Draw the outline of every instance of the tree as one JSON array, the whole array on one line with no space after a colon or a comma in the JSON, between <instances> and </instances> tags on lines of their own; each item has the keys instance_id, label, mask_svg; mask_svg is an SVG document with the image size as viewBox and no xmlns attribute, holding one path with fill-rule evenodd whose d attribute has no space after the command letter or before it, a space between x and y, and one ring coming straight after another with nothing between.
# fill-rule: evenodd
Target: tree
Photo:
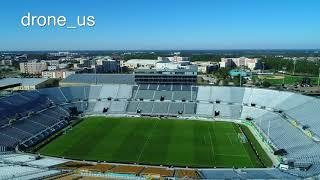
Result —
<instances>
[{"instance_id":1,"label":"tree","mask_svg":"<svg viewBox=\"0 0 320 180\"><path fill-rule=\"evenodd\" d=\"M294 68L294 62L293 60L285 59L279 57L275 57L269 56L270 57L266 57L262 58L262 62L266 63L265 64L265 68L268 69L275 71L275 72L278 71L282 70L283 67L285 67L287 72L293 72ZM316 75L318 74L318 70L320 66L320 64L318 63L305 60L298 60L300 61L296 61L295 73L305 74L308 75Z\"/></svg>"},{"instance_id":2,"label":"tree","mask_svg":"<svg viewBox=\"0 0 320 180\"><path fill-rule=\"evenodd\" d=\"M271 83L267 81L263 81L261 85L264 87L266 87L266 88L271 86L272 84Z\"/></svg>"},{"instance_id":3,"label":"tree","mask_svg":"<svg viewBox=\"0 0 320 180\"><path fill-rule=\"evenodd\" d=\"M229 76L228 72L230 71L230 68L222 68L218 69L216 72L212 73L218 78L225 79Z\"/></svg>"}]
</instances>

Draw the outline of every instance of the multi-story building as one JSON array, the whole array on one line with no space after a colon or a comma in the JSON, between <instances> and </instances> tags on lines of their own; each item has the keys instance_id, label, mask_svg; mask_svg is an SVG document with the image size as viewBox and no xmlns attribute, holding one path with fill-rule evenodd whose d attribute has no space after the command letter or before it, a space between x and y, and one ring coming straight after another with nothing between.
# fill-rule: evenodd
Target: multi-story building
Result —
<instances>
[{"instance_id":1,"label":"multi-story building","mask_svg":"<svg viewBox=\"0 0 320 180\"><path fill-rule=\"evenodd\" d=\"M46 62L42 61L40 62L35 61L31 62L24 62L19 64L20 66L20 71L21 73L32 74L41 74L42 71L47 70L48 66Z\"/></svg>"},{"instance_id":2,"label":"multi-story building","mask_svg":"<svg viewBox=\"0 0 320 180\"><path fill-rule=\"evenodd\" d=\"M120 72L120 61L108 59L106 60L101 61L101 65L97 65L96 67L98 72L101 73L119 72Z\"/></svg>"},{"instance_id":3,"label":"multi-story building","mask_svg":"<svg viewBox=\"0 0 320 180\"><path fill-rule=\"evenodd\" d=\"M42 71L42 78L56 78L55 71Z\"/></svg>"},{"instance_id":4,"label":"multi-story building","mask_svg":"<svg viewBox=\"0 0 320 180\"><path fill-rule=\"evenodd\" d=\"M159 60L161 61L168 60L172 62L177 62L186 61L190 61L190 58L188 57L174 56L170 57L158 57L158 61Z\"/></svg>"},{"instance_id":5,"label":"multi-story building","mask_svg":"<svg viewBox=\"0 0 320 180\"><path fill-rule=\"evenodd\" d=\"M75 74L75 71L65 70L57 70L53 71L43 71L42 73L42 77L45 78L56 78L63 79L67 77L72 74Z\"/></svg>"},{"instance_id":6,"label":"multi-story building","mask_svg":"<svg viewBox=\"0 0 320 180\"><path fill-rule=\"evenodd\" d=\"M50 67L49 65L47 69L50 71L52 71L57 70L57 66L53 65L50 65Z\"/></svg>"},{"instance_id":7,"label":"multi-story building","mask_svg":"<svg viewBox=\"0 0 320 180\"><path fill-rule=\"evenodd\" d=\"M51 66L57 66L61 63L60 62L59 60L48 60L50 61L45 61Z\"/></svg>"},{"instance_id":8,"label":"multi-story building","mask_svg":"<svg viewBox=\"0 0 320 180\"><path fill-rule=\"evenodd\" d=\"M89 67L94 64L93 63L90 59L81 59L80 62L81 67Z\"/></svg>"},{"instance_id":9,"label":"multi-story building","mask_svg":"<svg viewBox=\"0 0 320 180\"><path fill-rule=\"evenodd\" d=\"M207 61L198 61L191 63L197 65L198 69L198 72L203 73L210 73L219 69L219 63L215 62Z\"/></svg>"},{"instance_id":10,"label":"multi-story building","mask_svg":"<svg viewBox=\"0 0 320 180\"><path fill-rule=\"evenodd\" d=\"M232 67L237 66L246 67L252 70L256 69L260 69L261 67L261 62L259 58L251 58L241 57L239 58L221 58L220 67Z\"/></svg>"},{"instance_id":11,"label":"multi-story building","mask_svg":"<svg viewBox=\"0 0 320 180\"><path fill-rule=\"evenodd\" d=\"M146 59L131 59L123 63L123 66L125 66L129 68L130 69L144 68L154 68L157 62L161 61L162 60Z\"/></svg>"},{"instance_id":12,"label":"multi-story building","mask_svg":"<svg viewBox=\"0 0 320 180\"><path fill-rule=\"evenodd\" d=\"M157 63L154 68L139 68L134 71L134 74L135 82L139 84L147 83L164 84L195 84L197 81L197 67L196 65L192 65L185 63L181 63L163 62L164 61Z\"/></svg>"},{"instance_id":13,"label":"multi-story building","mask_svg":"<svg viewBox=\"0 0 320 180\"><path fill-rule=\"evenodd\" d=\"M0 61L0 65L11 66L12 66L13 62L11 59L5 59Z\"/></svg>"},{"instance_id":14,"label":"multi-story building","mask_svg":"<svg viewBox=\"0 0 320 180\"><path fill-rule=\"evenodd\" d=\"M223 68L231 67L235 66L235 64L232 59L233 58L221 58L221 62L219 62L220 67Z\"/></svg>"},{"instance_id":15,"label":"multi-story building","mask_svg":"<svg viewBox=\"0 0 320 180\"><path fill-rule=\"evenodd\" d=\"M63 78L64 79L71 75L76 73L76 71L62 71L63 75L62 74Z\"/></svg>"},{"instance_id":16,"label":"multi-story building","mask_svg":"<svg viewBox=\"0 0 320 180\"><path fill-rule=\"evenodd\" d=\"M49 55L54 56L67 56L78 55L78 53L70 52L52 52L54 53L49 53Z\"/></svg>"},{"instance_id":17,"label":"multi-story building","mask_svg":"<svg viewBox=\"0 0 320 180\"><path fill-rule=\"evenodd\" d=\"M64 69L69 67L69 64L64 63L60 63L57 67L57 69Z\"/></svg>"}]
</instances>

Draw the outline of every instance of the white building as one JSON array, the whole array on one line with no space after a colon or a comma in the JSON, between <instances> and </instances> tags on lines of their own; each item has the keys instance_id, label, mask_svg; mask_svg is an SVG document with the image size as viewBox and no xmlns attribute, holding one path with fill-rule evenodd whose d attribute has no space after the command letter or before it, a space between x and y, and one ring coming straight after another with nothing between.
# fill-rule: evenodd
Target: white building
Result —
<instances>
[{"instance_id":1,"label":"white building","mask_svg":"<svg viewBox=\"0 0 320 180\"><path fill-rule=\"evenodd\" d=\"M49 61L45 61L51 66L57 66L61 63L60 62L59 60L47 60Z\"/></svg>"},{"instance_id":2,"label":"white building","mask_svg":"<svg viewBox=\"0 0 320 180\"><path fill-rule=\"evenodd\" d=\"M56 74L55 71L42 71L42 78L56 78Z\"/></svg>"},{"instance_id":3,"label":"white building","mask_svg":"<svg viewBox=\"0 0 320 180\"><path fill-rule=\"evenodd\" d=\"M49 55L54 56L65 56L78 55L78 53L70 52L52 52L54 53L49 53Z\"/></svg>"},{"instance_id":4,"label":"white building","mask_svg":"<svg viewBox=\"0 0 320 180\"><path fill-rule=\"evenodd\" d=\"M51 66L48 66L48 70L50 71L57 70L57 66L53 65L49 65Z\"/></svg>"},{"instance_id":5,"label":"white building","mask_svg":"<svg viewBox=\"0 0 320 180\"><path fill-rule=\"evenodd\" d=\"M5 59L0 61L0 65L12 66L12 64L13 64L11 59L7 59L9 60Z\"/></svg>"},{"instance_id":6,"label":"white building","mask_svg":"<svg viewBox=\"0 0 320 180\"><path fill-rule=\"evenodd\" d=\"M219 63L215 62L207 61L195 61L197 62L193 62L191 63L197 65L198 69L198 72L203 73L210 73L214 71L219 69Z\"/></svg>"},{"instance_id":7,"label":"white building","mask_svg":"<svg viewBox=\"0 0 320 180\"><path fill-rule=\"evenodd\" d=\"M158 60L163 61L164 60L168 60L172 62L177 62L186 61L190 61L190 58L188 57L174 56L170 57L158 57Z\"/></svg>"},{"instance_id":8,"label":"white building","mask_svg":"<svg viewBox=\"0 0 320 180\"><path fill-rule=\"evenodd\" d=\"M42 71L42 77L45 78L58 78L63 79L67 77L72 74L75 74L75 71L63 70L55 70L53 71Z\"/></svg>"},{"instance_id":9,"label":"white building","mask_svg":"<svg viewBox=\"0 0 320 180\"><path fill-rule=\"evenodd\" d=\"M43 62L39 62L34 61L30 62L26 62L18 64L20 65L20 71L21 73L32 74L41 74L42 71L47 70L47 63L42 61Z\"/></svg>"},{"instance_id":10,"label":"white building","mask_svg":"<svg viewBox=\"0 0 320 180\"><path fill-rule=\"evenodd\" d=\"M63 63L59 64L58 63L57 69L61 69L68 68L69 64Z\"/></svg>"},{"instance_id":11,"label":"white building","mask_svg":"<svg viewBox=\"0 0 320 180\"><path fill-rule=\"evenodd\" d=\"M161 61L162 60L146 59L131 59L127 61L122 64L130 69L136 69L141 67L144 68L154 68L157 62Z\"/></svg>"},{"instance_id":12,"label":"white building","mask_svg":"<svg viewBox=\"0 0 320 180\"><path fill-rule=\"evenodd\" d=\"M234 63L232 59L230 58L221 58L221 62L219 62L220 68L225 68L234 66Z\"/></svg>"},{"instance_id":13,"label":"white building","mask_svg":"<svg viewBox=\"0 0 320 180\"><path fill-rule=\"evenodd\" d=\"M135 79L136 83L153 83L162 84L162 83L166 84L170 83L175 84L192 84L196 83L197 79L197 66L195 65L190 64L190 62L173 62L166 60L168 61L160 61L154 65L156 66L152 68L144 68L142 67L135 69L134 74Z\"/></svg>"},{"instance_id":14,"label":"white building","mask_svg":"<svg viewBox=\"0 0 320 180\"><path fill-rule=\"evenodd\" d=\"M239 58L221 58L220 67L227 67L240 66L247 67L252 70L256 69L260 69L261 67L261 60L258 58L251 58L241 57Z\"/></svg>"}]
</instances>

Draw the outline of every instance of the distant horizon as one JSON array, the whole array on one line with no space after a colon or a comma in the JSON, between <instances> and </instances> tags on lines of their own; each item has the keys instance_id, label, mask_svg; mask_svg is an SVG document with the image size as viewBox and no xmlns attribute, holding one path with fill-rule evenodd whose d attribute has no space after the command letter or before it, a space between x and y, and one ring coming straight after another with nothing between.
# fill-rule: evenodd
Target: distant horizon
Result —
<instances>
[{"instance_id":1,"label":"distant horizon","mask_svg":"<svg viewBox=\"0 0 320 180\"><path fill-rule=\"evenodd\" d=\"M70 52L89 51L124 51L124 52L128 51L132 52L132 51L136 52L143 51L151 51L149 52L156 51L177 51L175 52L184 51L320 51L320 48L310 48L292 49L294 48L288 49L282 49L278 48L280 49L102 49L90 50L86 49L74 50L67 49L53 50L0 50L0 52Z\"/></svg>"}]
</instances>

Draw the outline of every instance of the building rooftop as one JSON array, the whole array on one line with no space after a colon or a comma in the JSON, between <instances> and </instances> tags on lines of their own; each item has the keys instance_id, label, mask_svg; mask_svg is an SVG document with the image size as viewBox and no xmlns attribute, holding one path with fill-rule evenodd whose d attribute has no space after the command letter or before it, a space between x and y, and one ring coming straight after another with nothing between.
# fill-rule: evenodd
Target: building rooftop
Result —
<instances>
[{"instance_id":1,"label":"building rooftop","mask_svg":"<svg viewBox=\"0 0 320 180\"><path fill-rule=\"evenodd\" d=\"M180 68L182 69L152 69L141 68L137 69L133 72L138 73L152 73L156 74L162 72L197 72L197 69L193 68L187 69Z\"/></svg>"},{"instance_id":2,"label":"building rooftop","mask_svg":"<svg viewBox=\"0 0 320 180\"><path fill-rule=\"evenodd\" d=\"M134 75L130 74L72 74L60 82L63 83L75 83L94 84L135 84Z\"/></svg>"},{"instance_id":3,"label":"building rooftop","mask_svg":"<svg viewBox=\"0 0 320 180\"><path fill-rule=\"evenodd\" d=\"M126 63L137 64L154 64L160 61L161 60L153 59L131 59L127 61L126 62Z\"/></svg>"},{"instance_id":4,"label":"building rooftop","mask_svg":"<svg viewBox=\"0 0 320 180\"><path fill-rule=\"evenodd\" d=\"M33 86L41 83L48 80L49 79L43 78L7 78L3 79L0 79L0 88L8 86L16 85L21 84L21 86Z\"/></svg>"},{"instance_id":5,"label":"building rooftop","mask_svg":"<svg viewBox=\"0 0 320 180\"><path fill-rule=\"evenodd\" d=\"M227 73L231 76L239 76L241 73L241 76L245 77L249 75L246 71L237 69L232 69L234 70L231 70Z\"/></svg>"}]
</instances>

